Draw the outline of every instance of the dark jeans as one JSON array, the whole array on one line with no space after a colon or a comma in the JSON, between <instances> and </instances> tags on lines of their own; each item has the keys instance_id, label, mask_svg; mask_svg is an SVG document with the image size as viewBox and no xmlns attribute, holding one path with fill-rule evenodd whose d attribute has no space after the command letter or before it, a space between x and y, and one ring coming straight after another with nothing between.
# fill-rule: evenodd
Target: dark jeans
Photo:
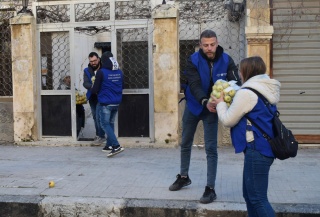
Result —
<instances>
[{"instance_id":1,"label":"dark jeans","mask_svg":"<svg viewBox=\"0 0 320 217\"><path fill-rule=\"evenodd\" d=\"M218 154L217 151L217 140L218 122L218 118L216 113L211 113L206 109L198 116L196 116L191 113L186 105L183 116L182 123L182 130L181 157L181 165L180 172L181 176L187 176L188 174L190 163L191 153L194 137L198 123L201 119L203 121L204 131L205 148L207 161L207 186L214 188L215 184L217 169Z\"/></svg>"},{"instance_id":2,"label":"dark jeans","mask_svg":"<svg viewBox=\"0 0 320 217\"><path fill-rule=\"evenodd\" d=\"M245 151L243 175L243 196L246 202L248 214L249 217L274 217L275 215L274 211L269 202L267 197L268 183L269 171L274 159L260 154L259 152L254 149L254 145L251 147L247 147Z\"/></svg>"},{"instance_id":3,"label":"dark jeans","mask_svg":"<svg viewBox=\"0 0 320 217\"><path fill-rule=\"evenodd\" d=\"M89 102L91 110L91 111L93 118L95 126L96 134L96 136L99 136L101 138L105 138L105 134L99 123L97 115L97 108L98 100L96 99L90 99Z\"/></svg>"}]
</instances>

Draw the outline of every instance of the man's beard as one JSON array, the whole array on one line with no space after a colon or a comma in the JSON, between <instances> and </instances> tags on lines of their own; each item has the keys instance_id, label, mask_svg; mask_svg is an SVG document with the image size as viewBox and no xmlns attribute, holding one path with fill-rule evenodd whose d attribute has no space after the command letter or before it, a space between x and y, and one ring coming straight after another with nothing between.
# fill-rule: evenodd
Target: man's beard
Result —
<instances>
[{"instance_id":1,"label":"man's beard","mask_svg":"<svg viewBox=\"0 0 320 217\"><path fill-rule=\"evenodd\" d=\"M214 59L215 55L215 53L211 52L209 53L205 53L208 59ZM209 55L210 55L210 56L209 57Z\"/></svg>"},{"instance_id":2,"label":"man's beard","mask_svg":"<svg viewBox=\"0 0 320 217\"><path fill-rule=\"evenodd\" d=\"M97 66L92 66L91 64L91 66L93 70L97 70L99 68L99 64L95 65Z\"/></svg>"}]
</instances>

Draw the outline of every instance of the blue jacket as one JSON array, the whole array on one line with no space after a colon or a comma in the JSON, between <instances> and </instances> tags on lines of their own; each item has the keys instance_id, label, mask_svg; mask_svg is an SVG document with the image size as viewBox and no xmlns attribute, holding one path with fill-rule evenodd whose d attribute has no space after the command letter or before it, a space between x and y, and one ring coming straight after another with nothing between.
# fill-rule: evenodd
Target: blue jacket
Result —
<instances>
[{"instance_id":1,"label":"blue jacket","mask_svg":"<svg viewBox=\"0 0 320 217\"><path fill-rule=\"evenodd\" d=\"M84 71L85 74L88 78L87 82L91 83L90 84L91 87L92 85L92 79L91 81L92 76L90 72L89 73L89 68L85 68ZM89 100L92 94L90 89L87 89L86 98Z\"/></svg>"},{"instance_id":2,"label":"blue jacket","mask_svg":"<svg viewBox=\"0 0 320 217\"><path fill-rule=\"evenodd\" d=\"M102 72L102 80L100 88L100 90L98 93L98 99L99 103L108 105L113 104L119 104L122 100L123 79L123 74L121 70L120 69L116 70L112 70L108 69L102 67L99 71Z\"/></svg>"},{"instance_id":3,"label":"blue jacket","mask_svg":"<svg viewBox=\"0 0 320 217\"><path fill-rule=\"evenodd\" d=\"M246 130L250 130L253 131L254 138L255 144L255 149L263 155L269 157L274 157L271 147L268 141L263 136L259 129L254 126L247 125L247 119L244 115L240 120L235 126L231 128L231 140L237 154L244 151L248 144L246 140ZM247 114L251 120L265 131L269 137L274 138L274 134L272 130L272 120L273 116L265 105L262 99L258 98L258 102L252 110ZM273 113L277 109L275 105L271 105L270 108Z\"/></svg>"},{"instance_id":4,"label":"blue jacket","mask_svg":"<svg viewBox=\"0 0 320 217\"><path fill-rule=\"evenodd\" d=\"M213 62L212 71L212 77L211 77L211 73L209 65L207 61L200 53L201 52L196 52L192 55L191 56L191 60L193 64L196 68L200 76L203 90L206 94L212 91L212 87L209 85L212 84L217 80L220 79L226 80L228 71L229 59L229 57L226 53L222 53L220 57ZM193 114L197 116L202 112L203 108L203 107L200 103L191 93L191 91L189 85L187 85L185 93L186 100L187 105L189 109ZM212 81L211 83L210 81L210 76Z\"/></svg>"}]
</instances>

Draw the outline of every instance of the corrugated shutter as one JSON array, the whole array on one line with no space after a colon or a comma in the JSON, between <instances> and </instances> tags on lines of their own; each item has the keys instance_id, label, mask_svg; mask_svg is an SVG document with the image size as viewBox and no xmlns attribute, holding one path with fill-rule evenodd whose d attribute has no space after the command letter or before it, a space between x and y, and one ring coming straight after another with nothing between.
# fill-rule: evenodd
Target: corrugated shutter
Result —
<instances>
[{"instance_id":1,"label":"corrugated shutter","mask_svg":"<svg viewBox=\"0 0 320 217\"><path fill-rule=\"evenodd\" d=\"M272 73L274 78L280 81L282 85L280 102L278 106L281 115L281 119L288 128L292 129L293 133L298 136L301 140L300 142L319 143L320 137L320 0L273 0L273 24L274 28L273 43L273 69Z\"/></svg>"}]
</instances>

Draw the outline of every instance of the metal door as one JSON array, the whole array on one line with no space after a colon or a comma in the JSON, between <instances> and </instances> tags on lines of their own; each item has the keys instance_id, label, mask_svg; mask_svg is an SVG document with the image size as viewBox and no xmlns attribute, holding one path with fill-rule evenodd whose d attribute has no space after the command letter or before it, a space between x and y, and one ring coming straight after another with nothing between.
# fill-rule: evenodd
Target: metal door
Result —
<instances>
[{"instance_id":1,"label":"metal door","mask_svg":"<svg viewBox=\"0 0 320 217\"><path fill-rule=\"evenodd\" d=\"M320 3L318 0L299 1L277 0L273 0L273 24L274 28L273 45L273 77L281 82L281 99L278 106L281 114L281 120L293 131L300 143L320 143L320 77L319 73L320 65L320 27L319 29Z\"/></svg>"},{"instance_id":2,"label":"metal door","mask_svg":"<svg viewBox=\"0 0 320 217\"><path fill-rule=\"evenodd\" d=\"M101 2L94 0L77 1L49 1L33 3L33 11L37 19L37 30L39 34L39 57L41 64L38 72L42 74L40 83L41 89L39 96L42 107L40 117L42 125L40 124L42 138L49 137L64 137L72 139L77 139L77 107L75 103L75 91L86 92L82 85L83 79L83 69L88 65L88 53L95 51L100 55L107 48L96 45L108 45L114 55L118 60L120 67L124 72L125 81L123 93L123 102L120 107L115 127L116 134L121 137L145 137L154 141L153 117L153 102L152 51L151 9L149 1L132 1L101 0ZM71 84L69 89L58 88L67 74L71 76ZM90 108L85 104L85 116L87 122L91 121L87 114L90 113ZM126 123L129 108L130 114L130 124ZM135 108L137 112L132 112Z\"/></svg>"}]
</instances>

